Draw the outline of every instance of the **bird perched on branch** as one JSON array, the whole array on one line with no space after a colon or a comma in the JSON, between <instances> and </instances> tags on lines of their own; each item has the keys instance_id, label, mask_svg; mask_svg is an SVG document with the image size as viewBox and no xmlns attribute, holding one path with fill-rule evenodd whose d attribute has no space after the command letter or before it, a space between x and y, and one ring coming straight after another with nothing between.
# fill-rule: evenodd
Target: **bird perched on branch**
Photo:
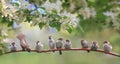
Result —
<instances>
[{"instance_id":1,"label":"bird perched on branch","mask_svg":"<svg viewBox=\"0 0 120 64\"><path fill-rule=\"evenodd\" d=\"M55 47L54 38L53 40L52 36L50 36L48 37L49 41L48 39L49 43L49 45L50 49L54 49ZM53 50L53 52L54 52L54 51Z\"/></svg>"},{"instance_id":2,"label":"bird perched on branch","mask_svg":"<svg viewBox=\"0 0 120 64\"><path fill-rule=\"evenodd\" d=\"M82 49L83 48L89 48L88 42L85 40L81 40ZM89 53L89 50L86 51Z\"/></svg>"},{"instance_id":3,"label":"bird perched on branch","mask_svg":"<svg viewBox=\"0 0 120 64\"><path fill-rule=\"evenodd\" d=\"M111 46L110 42L106 41L102 42L104 43L103 46L104 50L106 53L111 51L112 50L112 46Z\"/></svg>"},{"instance_id":4,"label":"bird perched on branch","mask_svg":"<svg viewBox=\"0 0 120 64\"><path fill-rule=\"evenodd\" d=\"M37 41L36 44L35 50L38 52L42 49L43 45L40 41Z\"/></svg>"},{"instance_id":5,"label":"bird perched on branch","mask_svg":"<svg viewBox=\"0 0 120 64\"><path fill-rule=\"evenodd\" d=\"M63 43L62 44L63 39L61 38L60 37L56 43L56 48L58 49L62 49ZM59 50L59 54L62 55L62 52L63 51Z\"/></svg>"},{"instance_id":6,"label":"bird perched on branch","mask_svg":"<svg viewBox=\"0 0 120 64\"><path fill-rule=\"evenodd\" d=\"M13 52L17 51L17 47L15 46L15 42L12 42L11 45L11 52Z\"/></svg>"},{"instance_id":7,"label":"bird perched on branch","mask_svg":"<svg viewBox=\"0 0 120 64\"><path fill-rule=\"evenodd\" d=\"M93 41L92 43L91 50L95 50L94 51L98 49L99 47L98 42Z\"/></svg>"},{"instance_id":8,"label":"bird perched on branch","mask_svg":"<svg viewBox=\"0 0 120 64\"><path fill-rule=\"evenodd\" d=\"M26 51L26 49L29 53L31 50L28 43L27 42L25 38L25 35L24 34L20 34L16 37L20 40L20 45L22 49L22 51Z\"/></svg>"},{"instance_id":9,"label":"bird perched on branch","mask_svg":"<svg viewBox=\"0 0 120 64\"><path fill-rule=\"evenodd\" d=\"M72 45L71 44L70 40L66 40L64 44L65 49L70 49Z\"/></svg>"}]
</instances>

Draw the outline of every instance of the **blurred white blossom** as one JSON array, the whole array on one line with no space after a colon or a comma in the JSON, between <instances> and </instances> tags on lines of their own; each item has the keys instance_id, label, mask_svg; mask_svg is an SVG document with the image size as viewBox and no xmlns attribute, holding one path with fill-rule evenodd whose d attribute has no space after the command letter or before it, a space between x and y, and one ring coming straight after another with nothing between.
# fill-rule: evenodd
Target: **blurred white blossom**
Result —
<instances>
[{"instance_id":1,"label":"blurred white blossom","mask_svg":"<svg viewBox=\"0 0 120 64\"><path fill-rule=\"evenodd\" d=\"M15 15L16 10L17 11L19 10L17 9L10 4L8 4L7 5L6 0L1 0L2 6L3 4L2 8L2 12L3 16L7 17L9 15L10 20L12 18L14 18L14 14L16 17L17 15Z\"/></svg>"},{"instance_id":2,"label":"blurred white blossom","mask_svg":"<svg viewBox=\"0 0 120 64\"><path fill-rule=\"evenodd\" d=\"M79 21L79 17L78 19L75 14L72 14L68 12L63 12L65 13L59 13L60 16L66 16L68 18L64 19L61 19L61 22L65 23L65 24L69 22L69 23L75 27L76 27Z\"/></svg>"},{"instance_id":3,"label":"blurred white blossom","mask_svg":"<svg viewBox=\"0 0 120 64\"><path fill-rule=\"evenodd\" d=\"M1 27L0 32L1 30L1 35L4 36L8 36L7 31L8 30L4 27Z\"/></svg>"},{"instance_id":4,"label":"blurred white blossom","mask_svg":"<svg viewBox=\"0 0 120 64\"><path fill-rule=\"evenodd\" d=\"M90 8L86 7L81 9L80 10L80 14L83 15L84 20L85 19L89 19L91 17L95 17L96 16L96 12L94 8Z\"/></svg>"},{"instance_id":5,"label":"blurred white blossom","mask_svg":"<svg viewBox=\"0 0 120 64\"><path fill-rule=\"evenodd\" d=\"M110 11L105 12L103 14L107 16L110 16L113 20L117 15L117 14Z\"/></svg>"},{"instance_id":6,"label":"blurred white blossom","mask_svg":"<svg viewBox=\"0 0 120 64\"><path fill-rule=\"evenodd\" d=\"M37 8L38 13L46 15L46 11L43 9L39 7L40 8Z\"/></svg>"},{"instance_id":7,"label":"blurred white blossom","mask_svg":"<svg viewBox=\"0 0 120 64\"><path fill-rule=\"evenodd\" d=\"M13 40L9 38L6 38L4 39L3 40L4 43L9 43L13 42Z\"/></svg>"},{"instance_id":8,"label":"blurred white blossom","mask_svg":"<svg viewBox=\"0 0 120 64\"><path fill-rule=\"evenodd\" d=\"M42 5L40 6L45 7L45 8L48 12L52 12L50 11L54 9L58 12L60 12L61 8L61 6L62 2L58 0L56 3L51 3L48 1L47 1Z\"/></svg>"}]
</instances>

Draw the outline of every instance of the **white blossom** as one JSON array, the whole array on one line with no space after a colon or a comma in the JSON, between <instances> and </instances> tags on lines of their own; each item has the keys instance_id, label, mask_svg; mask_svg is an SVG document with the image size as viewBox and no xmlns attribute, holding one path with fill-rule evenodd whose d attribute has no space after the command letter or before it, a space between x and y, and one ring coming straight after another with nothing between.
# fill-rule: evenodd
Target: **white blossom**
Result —
<instances>
[{"instance_id":1,"label":"white blossom","mask_svg":"<svg viewBox=\"0 0 120 64\"><path fill-rule=\"evenodd\" d=\"M79 22L79 18L77 18L75 14L72 14L68 12L63 12L65 13L59 13L60 16L66 16L68 18L64 19L62 19L60 20L64 23L66 23L70 22L70 24L74 26L75 27L76 27L78 22Z\"/></svg>"},{"instance_id":2,"label":"white blossom","mask_svg":"<svg viewBox=\"0 0 120 64\"><path fill-rule=\"evenodd\" d=\"M4 36L8 36L7 31L8 30L4 27L3 26L0 30L1 31L1 35Z\"/></svg>"},{"instance_id":3,"label":"white blossom","mask_svg":"<svg viewBox=\"0 0 120 64\"><path fill-rule=\"evenodd\" d=\"M49 12L52 12L50 11L54 9L58 12L60 12L61 8L61 4L63 3L58 0L56 3L51 3L48 1L47 1L42 5L40 6L47 8L45 9Z\"/></svg>"},{"instance_id":4,"label":"white blossom","mask_svg":"<svg viewBox=\"0 0 120 64\"><path fill-rule=\"evenodd\" d=\"M117 15L117 14L110 11L109 11L102 13L106 16L110 16L113 20Z\"/></svg>"},{"instance_id":5,"label":"white blossom","mask_svg":"<svg viewBox=\"0 0 120 64\"><path fill-rule=\"evenodd\" d=\"M85 19L89 19L91 17L95 17L96 16L96 12L94 8L90 8L86 7L81 9L80 10L80 14L83 15L84 20Z\"/></svg>"}]
</instances>

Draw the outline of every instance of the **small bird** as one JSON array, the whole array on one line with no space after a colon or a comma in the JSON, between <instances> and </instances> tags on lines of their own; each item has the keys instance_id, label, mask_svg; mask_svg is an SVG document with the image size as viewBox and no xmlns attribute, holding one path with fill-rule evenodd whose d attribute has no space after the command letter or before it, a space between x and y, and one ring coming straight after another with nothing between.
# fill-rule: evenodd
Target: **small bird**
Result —
<instances>
[{"instance_id":1,"label":"small bird","mask_svg":"<svg viewBox=\"0 0 120 64\"><path fill-rule=\"evenodd\" d=\"M103 46L105 53L106 51L106 53L111 51L112 50L112 46L111 46L110 42L106 41L105 40Z\"/></svg>"},{"instance_id":2,"label":"small bird","mask_svg":"<svg viewBox=\"0 0 120 64\"><path fill-rule=\"evenodd\" d=\"M62 43L63 39L61 38L60 37L56 43L56 47L57 49L62 49L63 44ZM59 50L59 54L62 55L62 51L60 50Z\"/></svg>"},{"instance_id":3,"label":"small bird","mask_svg":"<svg viewBox=\"0 0 120 64\"><path fill-rule=\"evenodd\" d=\"M92 43L91 50L92 50L96 51L99 47L98 42L94 41Z\"/></svg>"},{"instance_id":4,"label":"small bird","mask_svg":"<svg viewBox=\"0 0 120 64\"><path fill-rule=\"evenodd\" d=\"M55 49L55 45L54 40L52 37L52 36L47 37L49 38L48 42L49 40L49 45L50 49ZM54 51L53 50L53 52L54 52Z\"/></svg>"},{"instance_id":5,"label":"small bird","mask_svg":"<svg viewBox=\"0 0 120 64\"><path fill-rule=\"evenodd\" d=\"M20 45L22 49L22 51L26 51L26 49L29 53L31 50L27 41L26 40L25 35L21 33L22 34L17 35L17 37L20 41Z\"/></svg>"},{"instance_id":6,"label":"small bird","mask_svg":"<svg viewBox=\"0 0 120 64\"><path fill-rule=\"evenodd\" d=\"M31 50L28 44L25 39L21 39L20 42L20 46L21 44L22 51L26 51L26 49L29 53Z\"/></svg>"},{"instance_id":7,"label":"small bird","mask_svg":"<svg viewBox=\"0 0 120 64\"><path fill-rule=\"evenodd\" d=\"M35 50L38 52L42 49L43 45L40 41L37 41L36 43Z\"/></svg>"},{"instance_id":8,"label":"small bird","mask_svg":"<svg viewBox=\"0 0 120 64\"><path fill-rule=\"evenodd\" d=\"M13 52L17 51L17 47L15 46L15 42L12 42L11 45L11 52Z\"/></svg>"},{"instance_id":9,"label":"small bird","mask_svg":"<svg viewBox=\"0 0 120 64\"><path fill-rule=\"evenodd\" d=\"M72 45L71 44L70 40L66 40L64 44L65 49L70 49Z\"/></svg>"},{"instance_id":10,"label":"small bird","mask_svg":"<svg viewBox=\"0 0 120 64\"><path fill-rule=\"evenodd\" d=\"M82 49L83 48L89 48L88 42L85 40L81 40ZM86 51L89 53L89 50Z\"/></svg>"}]
</instances>

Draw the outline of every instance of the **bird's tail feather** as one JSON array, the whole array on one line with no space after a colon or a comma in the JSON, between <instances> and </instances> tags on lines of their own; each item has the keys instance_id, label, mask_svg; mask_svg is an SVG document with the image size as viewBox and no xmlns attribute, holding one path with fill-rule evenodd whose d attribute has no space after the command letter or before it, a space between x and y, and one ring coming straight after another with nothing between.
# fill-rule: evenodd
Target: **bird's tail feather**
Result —
<instances>
[{"instance_id":1,"label":"bird's tail feather","mask_svg":"<svg viewBox=\"0 0 120 64\"><path fill-rule=\"evenodd\" d=\"M90 50L87 50L88 53L90 53Z\"/></svg>"},{"instance_id":2,"label":"bird's tail feather","mask_svg":"<svg viewBox=\"0 0 120 64\"><path fill-rule=\"evenodd\" d=\"M62 55L62 51L60 50L59 49L59 54Z\"/></svg>"}]
</instances>

